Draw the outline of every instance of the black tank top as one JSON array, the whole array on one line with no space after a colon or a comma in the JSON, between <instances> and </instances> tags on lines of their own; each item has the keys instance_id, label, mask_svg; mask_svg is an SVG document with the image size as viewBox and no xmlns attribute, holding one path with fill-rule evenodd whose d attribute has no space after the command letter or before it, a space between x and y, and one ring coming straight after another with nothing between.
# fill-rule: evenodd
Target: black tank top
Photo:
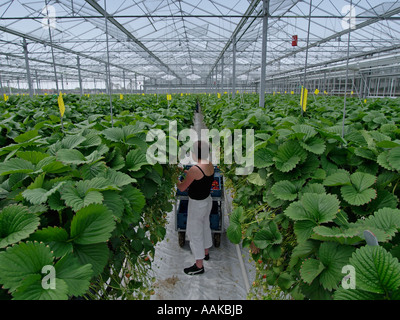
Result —
<instances>
[{"instance_id":1,"label":"black tank top","mask_svg":"<svg viewBox=\"0 0 400 320\"><path fill-rule=\"evenodd\" d=\"M213 174L209 176L205 175L205 174L201 168L197 165L196 165L201 171L203 173L203 177L199 180L195 180L191 183L189 187L188 194L191 199L198 200L203 200L207 198L210 195L212 183L214 180L214 171Z\"/></svg>"}]
</instances>

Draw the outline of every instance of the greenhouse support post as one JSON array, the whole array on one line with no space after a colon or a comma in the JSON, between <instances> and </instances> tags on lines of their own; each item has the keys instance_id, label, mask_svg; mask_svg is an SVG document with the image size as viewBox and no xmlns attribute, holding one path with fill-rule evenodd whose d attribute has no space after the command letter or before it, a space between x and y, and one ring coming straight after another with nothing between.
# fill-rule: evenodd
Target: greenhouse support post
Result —
<instances>
[{"instance_id":1,"label":"greenhouse support post","mask_svg":"<svg viewBox=\"0 0 400 320\"><path fill-rule=\"evenodd\" d=\"M218 90L218 63L216 64L215 73L215 93L217 96Z\"/></svg>"},{"instance_id":2,"label":"greenhouse support post","mask_svg":"<svg viewBox=\"0 0 400 320\"><path fill-rule=\"evenodd\" d=\"M233 45L233 54L232 71L232 99L236 98L235 97L236 89L236 36L234 35L232 43Z\"/></svg>"},{"instance_id":3,"label":"greenhouse support post","mask_svg":"<svg viewBox=\"0 0 400 320\"><path fill-rule=\"evenodd\" d=\"M344 138L345 124L346 113L347 95L347 90L349 74L349 68L350 50L351 30L352 29L351 22L350 20L349 22L349 31L348 35L347 52L346 72L345 87L344 104L343 111L342 130L342 138ZM354 1L350 0L350 19L352 19L351 14L352 12L353 2Z\"/></svg>"},{"instance_id":4,"label":"greenhouse support post","mask_svg":"<svg viewBox=\"0 0 400 320\"><path fill-rule=\"evenodd\" d=\"M311 23L312 5L312 0L310 0L309 14L308 25L307 38L306 49L305 66L304 71L303 86L306 90L307 86L307 77L308 59L309 49L310 33ZM301 115L303 115L304 111L303 112L303 107L301 107Z\"/></svg>"},{"instance_id":5,"label":"greenhouse support post","mask_svg":"<svg viewBox=\"0 0 400 320\"><path fill-rule=\"evenodd\" d=\"M265 102L266 80L266 68L267 46L267 38L268 24L269 4L269 0L263 0L263 24L262 45L261 68L260 88L259 99L259 106L262 108L266 107L265 106Z\"/></svg>"},{"instance_id":6,"label":"greenhouse support post","mask_svg":"<svg viewBox=\"0 0 400 320\"><path fill-rule=\"evenodd\" d=\"M83 93L83 87L82 82L81 71L80 58L81 57L77 56L77 60L78 76L79 82L80 94L82 97Z\"/></svg>"},{"instance_id":7,"label":"greenhouse support post","mask_svg":"<svg viewBox=\"0 0 400 320\"><path fill-rule=\"evenodd\" d=\"M56 65L55 60L54 50L53 45L51 27L49 11L48 6L48 1L46 0L45 2L48 19L48 22L49 36L51 51L52 56L53 68L55 80L57 95L59 92L58 81Z\"/></svg>"},{"instance_id":8,"label":"greenhouse support post","mask_svg":"<svg viewBox=\"0 0 400 320\"><path fill-rule=\"evenodd\" d=\"M25 38L23 38L23 46L25 59L25 63L27 76L28 85L29 89L29 93L30 97L33 97L33 91L31 78L29 62L28 54L27 43Z\"/></svg>"},{"instance_id":9,"label":"greenhouse support post","mask_svg":"<svg viewBox=\"0 0 400 320\"><path fill-rule=\"evenodd\" d=\"M222 56L221 61L221 94L223 94L224 90L224 56Z\"/></svg>"},{"instance_id":10,"label":"greenhouse support post","mask_svg":"<svg viewBox=\"0 0 400 320\"><path fill-rule=\"evenodd\" d=\"M104 15L105 19L106 37L107 60L106 67L107 79L108 87L108 91L110 103L110 108L111 126L113 127L113 114L112 95L112 88L111 77L110 72L111 74L110 65L109 42L108 27L108 17L107 8L106 6L107 0L104 0Z\"/></svg>"}]
</instances>

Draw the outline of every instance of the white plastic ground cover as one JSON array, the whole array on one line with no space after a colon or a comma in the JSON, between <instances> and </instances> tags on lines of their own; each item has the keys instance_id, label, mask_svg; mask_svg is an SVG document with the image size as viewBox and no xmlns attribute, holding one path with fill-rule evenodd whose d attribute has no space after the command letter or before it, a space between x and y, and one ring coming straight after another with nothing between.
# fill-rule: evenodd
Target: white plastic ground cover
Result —
<instances>
[{"instance_id":1,"label":"white plastic ground cover","mask_svg":"<svg viewBox=\"0 0 400 320\"><path fill-rule=\"evenodd\" d=\"M247 297L245 285L238 258L236 251L235 245L229 242L225 233L221 234L221 245L217 248L213 246L210 250L210 261L204 261L205 274L193 276L186 275L183 271L183 269L192 265L195 261L190 249L188 239L184 246L180 247L178 241L178 234L175 230L175 225L174 210L168 214L168 220L166 236L164 240L156 245L154 259L152 263L152 267L156 280L154 286L155 295L150 296L152 300L243 300ZM248 255L246 250L242 249L244 263L247 272L251 274L253 268L248 262ZM225 216L225 231L226 229L228 220Z\"/></svg>"}]
</instances>

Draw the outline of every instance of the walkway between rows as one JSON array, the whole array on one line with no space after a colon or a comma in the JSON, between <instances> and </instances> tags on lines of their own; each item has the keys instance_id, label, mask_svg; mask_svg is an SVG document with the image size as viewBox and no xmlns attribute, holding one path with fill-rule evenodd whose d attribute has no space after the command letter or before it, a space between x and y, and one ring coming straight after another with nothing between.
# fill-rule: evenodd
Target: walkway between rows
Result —
<instances>
[{"instance_id":1,"label":"walkway between rows","mask_svg":"<svg viewBox=\"0 0 400 320\"><path fill-rule=\"evenodd\" d=\"M217 300L221 299L226 300L241 300L246 299L247 293L236 250L235 245L229 242L225 231L221 236L221 242L219 248L213 247L210 250L210 261L204 261L205 274L195 276L189 276L184 273L183 269L194 264L194 257L191 252L188 239L183 247L179 247L178 237L178 233L175 229L175 212L174 210L167 215L168 223L166 227L166 237L162 242L158 243L155 249L155 255L153 263L153 271L156 279L155 286L155 293L151 299L156 300ZM200 137L200 130L206 128L203 121L203 117L201 113L196 113L195 115L193 128L197 131ZM254 272L254 268L248 262L248 250L242 249L242 254L245 256L244 261L247 272L251 274ZM232 198L225 191L226 212L230 211ZM227 214L224 215L224 229L226 232L229 222Z\"/></svg>"}]
</instances>

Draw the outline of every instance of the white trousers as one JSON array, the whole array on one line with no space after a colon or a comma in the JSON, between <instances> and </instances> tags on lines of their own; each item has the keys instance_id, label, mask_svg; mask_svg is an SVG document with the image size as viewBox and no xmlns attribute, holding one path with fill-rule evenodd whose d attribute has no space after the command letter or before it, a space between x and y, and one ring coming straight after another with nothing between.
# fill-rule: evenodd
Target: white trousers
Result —
<instances>
[{"instance_id":1,"label":"white trousers","mask_svg":"<svg viewBox=\"0 0 400 320\"><path fill-rule=\"evenodd\" d=\"M188 209L188 213L186 233L189 239L190 243L190 247L193 254L196 260L204 259L205 255L205 249L212 247L212 238L210 224L210 218L209 218L212 207L212 197L210 196L203 200L196 200L189 198Z\"/></svg>"}]
</instances>

